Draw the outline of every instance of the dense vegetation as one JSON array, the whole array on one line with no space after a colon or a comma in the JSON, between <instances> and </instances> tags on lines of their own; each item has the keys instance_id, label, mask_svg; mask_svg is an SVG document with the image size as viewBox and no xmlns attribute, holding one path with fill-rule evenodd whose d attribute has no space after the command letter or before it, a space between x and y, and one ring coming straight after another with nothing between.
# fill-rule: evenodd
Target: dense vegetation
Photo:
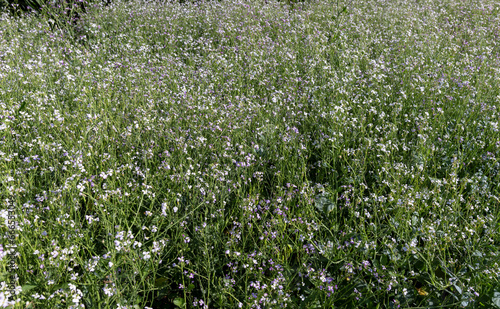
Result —
<instances>
[{"instance_id":1,"label":"dense vegetation","mask_svg":"<svg viewBox=\"0 0 500 309\"><path fill-rule=\"evenodd\" d=\"M429 0L408 1L356 0L351 3L328 1L298 3L242 0L188 4L114 1L108 7L100 3L88 6L73 25L56 27L50 13L0 17L0 187L2 226L0 306L14 308L420 308L500 308L500 135L499 131L500 75L500 4L492 0L473 1ZM15 260L20 269L8 268L9 208L16 212ZM12 283L17 287L15 297L6 287Z\"/></svg>"}]
</instances>

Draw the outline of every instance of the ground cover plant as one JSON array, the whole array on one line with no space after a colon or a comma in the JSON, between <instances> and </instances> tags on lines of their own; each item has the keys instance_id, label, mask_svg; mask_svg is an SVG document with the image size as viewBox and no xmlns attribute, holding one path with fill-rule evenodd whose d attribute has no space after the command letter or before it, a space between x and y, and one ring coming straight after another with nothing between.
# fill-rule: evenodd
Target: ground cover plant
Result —
<instances>
[{"instance_id":1,"label":"ground cover plant","mask_svg":"<svg viewBox=\"0 0 500 309\"><path fill-rule=\"evenodd\" d=\"M0 186L2 226L0 285L0 308L496 308L500 308L500 204L499 61L500 3L491 0L477 1L424 0L412 1L357 0L352 2L318 1L295 3L244 0L188 4L114 1L110 6L90 5L71 31L51 26L48 16L30 14L13 17L3 13L0 19ZM10 248L11 209L15 212L15 248ZM13 256L18 269L8 263Z\"/></svg>"}]
</instances>

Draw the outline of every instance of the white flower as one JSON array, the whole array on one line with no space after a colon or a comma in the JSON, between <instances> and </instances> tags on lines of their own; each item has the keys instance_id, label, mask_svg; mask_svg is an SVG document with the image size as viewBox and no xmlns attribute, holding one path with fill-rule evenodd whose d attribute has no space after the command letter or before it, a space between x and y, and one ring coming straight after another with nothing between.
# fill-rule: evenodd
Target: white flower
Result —
<instances>
[{"instance_id":1,"label":"white flower","mask_svg":"<svg viewBox=\"0 0 500 309\"><path fill-rule=\"evenodd\" d=\"M104 294L108 296L109 297L113 296L116 291L116 288L112 287L108 287L108 286L107 282L104 288L103 287Z\"/></svg>"},{"instance_id":2,"label":"white flower","mask_svg":"<svg viewBox=\"0 0 500 309\"><path fill-rule=\"evenodd\" d=\"M14 305L14 302L12 301L9 302L8 297L6 297L5 292L0 292L0 308L6 308L12 305ZM9 294L10 296L10 293Z\"/></svg>"},{"instance_id":3,"label":"white flower","mask_svg":"<svg viewBox=\"0 0 500 309\"><path fill-rule=\"evenodd\" d=\"M162 208L162 216L166 216L167 215L166 212L167 208L168 210L167 202L166 204L165 202L161 204Z\"/></svg>"}]
</instances>

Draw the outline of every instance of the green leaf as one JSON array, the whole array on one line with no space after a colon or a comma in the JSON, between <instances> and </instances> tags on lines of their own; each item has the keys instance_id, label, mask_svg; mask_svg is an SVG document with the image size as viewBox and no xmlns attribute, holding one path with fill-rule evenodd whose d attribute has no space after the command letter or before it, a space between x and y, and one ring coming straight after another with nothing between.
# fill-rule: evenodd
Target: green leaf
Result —
<instances>
[{"instance_id":1,"label":"green leaf","mask_svg":"<svg viewBox=\"0 0 500 309\"><path fill-rule=\"evenodd\" d=\"M329 194L321 194L316 196L315 202L315 206L318 210L327 214L334 210L336 206L336 204L328 198Z\"/></svg>"},{"instance_id":2,"label":"green leaf","mask_svg":"<svg viewBox=\"0 0 500 309\"><path fill-rule=\"evenodd\" d=\"M28 302L26 305L26 308L24 309L30 309L35 308L33 303L32 302Z\"/></svg>"},{"instance_id":3,"label":"green leaf","mask_svg":"<svg viewBox=\"0 0 500 309\"><path fill-rule=\"evenodd\" d=\"M389 260L387 256L385 255L383 255L380 260L381 265L385 266L388 265Z\"/></svg>"},{"instance_id":4,"label":"green leaf","mask_svg":"<svg viewBox=\"0 0 500 309\"><path fill-rule=\"evenodd\" d=\"M26 108L26 101L23 101L21 104L21 105L17 111L17 113L21 112L22 111Z\"/></svg>"},{"instance_id":5,"label":"green leaf","mask_svg":"<svg viewBox=\"0 0 500 309\"><path fill-rule=\"evenodd\" d=\"M162 287L166 285L167 281L167 279L165 278L159 278L155 280L155 287Z\"/></svg>"},{"instance_id":6,"label":"green leaf","mask_svg":"<svg viewBox=\"0 0 500 309\"><path fill-rule=\"evenodd\" d=\"M0 280L4 281L6 278L10 278L10 276L9 272L4 272L0 273Z\"/></svg>"},{"instance_id":7,"label":"green leaf","mask_svg":"<svg viewBox=\"0 0 500 309\"><path fill-rule=\"evenodd\" d=\"M60 284L53 287L54 291L61 289L65 290L69 288L69 284L67 283L62 283L64 284Z\"/></svg>"},{"instance_id":8,"label":"green leaf","mask_svg":"<svg viewBox=\"0 0 500 309\"><path fill-rule=\"evenodd\" d=\"M36 285L27 284L27 285L22 286L22 291L25 292L29 291L37 287Z\"/></svg>"},{"instance_id":9,"label":"green leaf","mask_svg":"<svg viewBox=\"0 0 500 309\"><path fill-rule=\"evenodd\" d=\"M492 298L492 303L496 308L500 309L500 292L495 291Z\"/></svg>"},{"instance_id":10,"label":"green leaf","mask_svg":"<svg viewBox=\"0 0 500 309\"><path fill-rule=\"evenodd\" d=\"M474 251L472 255L475 256L482 258L483 257L483 253L477 250L475 251Z\"/></svg>"},{"instance_id":11,"label":"green leaf","mask_svg":"<svg viewBox=\"0 0 500 309\"><path fill-rule=\"evenodd\" d=\"M39 7L43 6L42 5L39 1L27 0L26 1L26 3L30 6L34 8Z\"/></svg>"},{"instance_id":12,"label":"green leaf","mask_svg":"<svg viewBox=\"0 0 500 309\"><path fill-rule=\"evenodd\" d=\"M194 284L189 284L187 288L187 290L188 292L194 289L195 285L194 287Z\"/></svg>"},{"instance_id":13,"label":"green leaf","mask_svg":"<svg viewBox=\"0 0 500 309\"><path fill-rule=\"evenodd\" d=\"M182 298L175 298L173 302L174 304L175 305L179 307L180 308L184 308L185 306L185 300Z\"/></svg>"}]
</instances>

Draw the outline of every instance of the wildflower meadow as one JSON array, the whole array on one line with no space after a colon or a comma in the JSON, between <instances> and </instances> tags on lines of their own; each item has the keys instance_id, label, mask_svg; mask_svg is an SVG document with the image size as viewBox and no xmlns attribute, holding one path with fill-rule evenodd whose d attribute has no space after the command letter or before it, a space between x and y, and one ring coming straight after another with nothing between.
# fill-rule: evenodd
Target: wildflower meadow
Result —
<instances>
[{"instance_id":1,"label":"wildflower meadow","mask_svg":"<svg viewBox=\"0 0 500 309\"><path fill-rule=\"evenodd\" d=\"M118 0L91 4L78 16L41 14L35 10L13 15L4 10L0 16L0 276L0 308L24 309L87 308L229 308L500 308L500 2L493 0L309 0L302 2L266 0L176 1ZM66 27L56 16L70 16Z\"/></svg>"}]
</instances>

